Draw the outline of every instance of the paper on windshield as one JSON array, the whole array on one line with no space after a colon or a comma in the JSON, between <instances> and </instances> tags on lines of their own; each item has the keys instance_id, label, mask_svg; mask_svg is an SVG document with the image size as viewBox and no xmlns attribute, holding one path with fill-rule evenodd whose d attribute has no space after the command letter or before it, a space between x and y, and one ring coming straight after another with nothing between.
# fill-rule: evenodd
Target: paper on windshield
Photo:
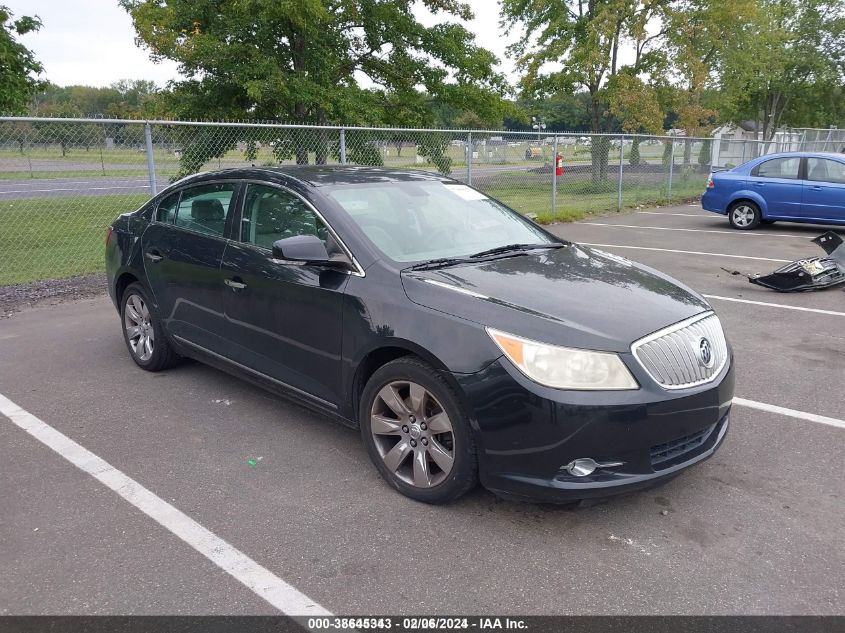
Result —
<instances>
[{"instance_id":1,"label":"paper on windshield","mask_svg":"<svg viewBox=\"0 0 845 633\"><path fill-rule=\"evenodd\" d=\"M484 194L465 185L444 185L446 189L462 198L462 199L470 201L481 200L489 199Z\"/></svg>"}]
</instances>

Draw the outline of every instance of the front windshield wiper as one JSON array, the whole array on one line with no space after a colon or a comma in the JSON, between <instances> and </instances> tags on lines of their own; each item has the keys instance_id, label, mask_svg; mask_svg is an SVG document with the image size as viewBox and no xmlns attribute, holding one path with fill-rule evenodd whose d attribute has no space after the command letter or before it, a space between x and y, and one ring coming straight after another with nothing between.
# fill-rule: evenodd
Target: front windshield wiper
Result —
<instances>
[{"instance_id":1,"label":"front windshield wiper","mask_svg":"<svg viewBox=\"0 0 845 633\"><path fill-rule=\"evenodd\" d=\"M474 259L510 252L515 252L539 249L554 249L566 246L566 244L549 242L550 243L518 244L511 244L493 248L470 255L469 257Z\"/></svg>"},{"instance_id":2,"label":"front windshield wiper","mask_svg":"<svg viewBox=\"0 0 845 633\"><path fill-rule=\"evenodd\" d=\"M460 257L462 258L439 258L426 261L410 266L405 270L428 270L446 267L462 263L473 262L476 260Z\"/></svg>"}]
</instances>

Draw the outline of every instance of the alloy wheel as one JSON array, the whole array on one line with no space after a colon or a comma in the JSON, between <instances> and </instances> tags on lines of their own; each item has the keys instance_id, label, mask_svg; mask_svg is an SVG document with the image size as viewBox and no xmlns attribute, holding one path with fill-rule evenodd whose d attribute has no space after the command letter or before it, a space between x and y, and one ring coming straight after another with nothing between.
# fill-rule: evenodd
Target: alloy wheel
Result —
<instances>
[{"instance_id":1,"label":"alloy wheel","mask_svg":"<svg viewBox=\"0 0 845 633\"><path fill-rule=\"evenodd\" d=\"M754 209L747 205L739 205L732 210L732 218L736 226L741 227L746 227L752 224L755 218L756 213Z\"/></svg>"},{"instance_id":2,"label":"alloy wheel","mask_svg":"<svg viewBox=\"0 0 845 633\"><path fill-rule=\"evenodd\" d=\"M452 470L455 456L455 436L450 418L438 400L422 385L409 381L393 381L382 388L375 397L370 414L370 427L376 449L390 472L405 483L420 488L431 488L443 482Z\"/></svg>"},{"instance_id":3,"label":"alloy wheel","mask_svg":"<svg viewBox=\"0 0 845 633\"><path fill-rule=\"evenodd\" d=\"M129 346L133 354L142 362L148 361L153 356L155 335L150 312L144 299L136 294L131 294L126 300L124 314L124 325Z\"/></svg>"}]
</instances>

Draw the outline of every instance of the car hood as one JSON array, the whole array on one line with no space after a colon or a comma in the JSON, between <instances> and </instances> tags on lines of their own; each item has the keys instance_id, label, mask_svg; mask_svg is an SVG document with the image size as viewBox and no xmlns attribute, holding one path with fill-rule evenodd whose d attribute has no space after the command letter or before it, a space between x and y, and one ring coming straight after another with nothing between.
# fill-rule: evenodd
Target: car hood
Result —
<instances>
[{"instance_id":1,"label":"car hood","mask_svg":"<svg viewBox=\"0 0 845 633\"><path fill-rule=\"evenodd\" d=\"M609 253L575 244L563 248L533 251L515 256L457 265L435 270L403 270L402 281L408 299L420 305L527 338L558 345L617 352L629 351L631 343L648 334L710 309L705 299L679 282L655 270Z\"/></svg>"}]
</instances>

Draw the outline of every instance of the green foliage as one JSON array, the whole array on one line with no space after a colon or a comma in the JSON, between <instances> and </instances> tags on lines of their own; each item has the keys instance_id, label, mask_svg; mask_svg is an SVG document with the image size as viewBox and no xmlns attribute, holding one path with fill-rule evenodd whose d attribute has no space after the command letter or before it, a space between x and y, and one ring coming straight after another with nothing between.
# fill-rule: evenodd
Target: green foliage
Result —
<instances>
[{"instance_id":1,"label":"green foliage","mask_svg":"<svg viewBox=\"0 0 845 633\"><path fill-rule=\"evenodd\" d=\"M712 161L712 141L708 138L702 142L700 150L699 149L698 164L702 167L706 167L711 165Z\"/></svg>"},{"instance_id":2,"label":"green foliage","mask_svg":"<svg viewBox=\"0 0 845 633\"><path fill-rule=\"evenodd\" d=\"M662 156L662 165L667 172L671 163L673 159L673 148L674 140L664 140L663 144L664 148Z\"/></svg>"},{"instance_id":3,"label":"green foliage","mask_svg":"<svg viewBox=\"0 0 845 633\"><path fill-rule=\"evenodd\" d=\"M843 111L841 100L845 62L845 5L838 0L756 0L757 9L749 20L746 28L726 46L720 80L723 97L723 116L734 121L750 119L757 122L764 138L769 139L780 125L796 126L841 124ZM821 117L815 115L820 112L826 113Z\"/></svg>"},{"instance_id":4,"label":"green foliage","mask_svg":"<svg viewBox=\"0 0 845 633\"><path fill-rule=\"evenodd\" d=\"M629 163L633 166L637 166L641 164L641 159L639 147L641 141L639 137L634 137L632 141L632 145L629 154Z\"/></svg>"},{"instance_id":5,"label":"green foliage","mask_svg":"<svg viewBox=\"0 0 845 633\"><path fill-rule=\"evenodd\" d=\"M38 17L23 16L15 20L9 8L0 4L0 113L9 114L24 114L31 95L40 87L42 82L36 77L43 72L43 65L36 60L34 54L17 40L19 36L39 30L42 23Z\"/></svg>"},{"instance_id":6,"label":"green foliage","mask_svg":"<svg viewBox=\"0 0 845 633\"><path fill-rule=\"evenodd\" d=\"M614 87L614 78L625 73L632 81L642 74L660 74L667 63L659 45L666 31L659 31L656 36L649 33L649 24L663 20L671 0L653 0L646 2L633 2L629 0L596 0L586 3L580 0L502 0L501 11L503 22L510 30L519 29L521 37L509 50L517 59L518 66L526 72L521 82L525 93L536 96L584 90L589 94L590 130L595 133L612 130L614 116L609 110L610 98L614 93L620 99L617 115L628 112L633 125L657 119L651 111L658 102L653 94L640 103L620 103L625 91ZM606 181L609 145L593 137L593 182ZM634 59L628 64L620 63L620 51L627 47L635 49Z\"/></svg>"},{"instance_id":7,"label":"green foliage","mask_svg":"<svg viewBox=\"0 0 845 633\"><path fill-rule=\"evenodd\" d=\"M418 142L417 151L419 155L428 159L438 170L442 174L447 175L451 173L451 168L452 158L446 152L452 138L447 134L441 134L431 133L423 136Z\"/></svg>"}]
</instances>

